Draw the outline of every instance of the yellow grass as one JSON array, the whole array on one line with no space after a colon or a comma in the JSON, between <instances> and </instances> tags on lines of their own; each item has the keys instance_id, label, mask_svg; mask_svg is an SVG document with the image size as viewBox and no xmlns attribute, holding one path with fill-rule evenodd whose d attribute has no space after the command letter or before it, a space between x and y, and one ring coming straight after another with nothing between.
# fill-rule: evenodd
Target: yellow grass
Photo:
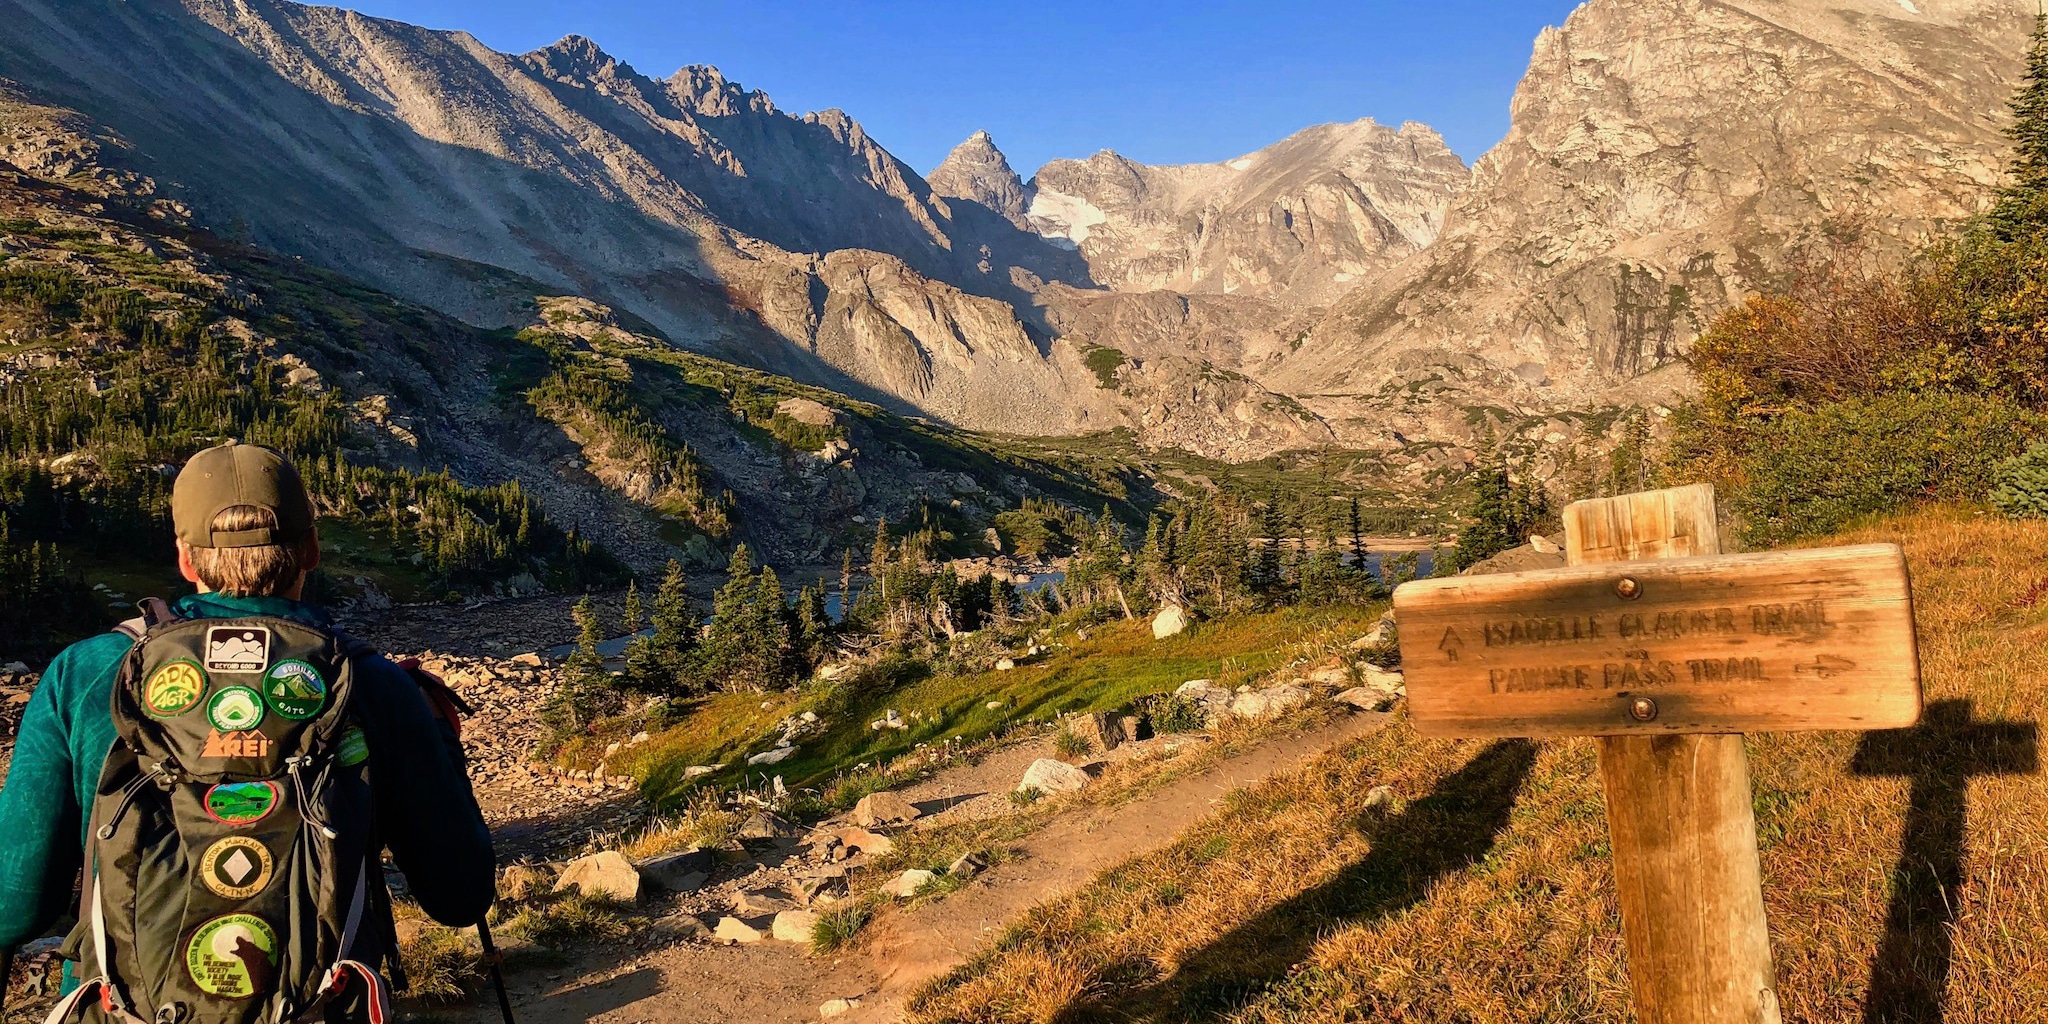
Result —
<instances>
[{"instance_id":1,"label":"yellow grass","mask_svg":"<svg viewBox=\"0 0 2048 1024\"><path fill-rule=\"evenodd\" d=\"M1590 744L1423 740L1399 718L1389 728L1240 795L1166 849L1111 870L1078 893L1032 912L987 953L920 994L909 1018L918 1023L1125 1020L1568 1022L1633 1021L1612 885L1604 817ZM1786 1021L2016 1024L2048 1018L2048 797L2034 750L2048 681L2048 525L2005 522L1949 508L1903 516L1830 543L1896 540L1906 545L1914 574L1929 710L1926 725L1897 733L1763 735L1750 740L1766 893ZM1367 790L1390 784L1402 800L1382 815L1363 810Z\"/></svg>"}]
</instances>

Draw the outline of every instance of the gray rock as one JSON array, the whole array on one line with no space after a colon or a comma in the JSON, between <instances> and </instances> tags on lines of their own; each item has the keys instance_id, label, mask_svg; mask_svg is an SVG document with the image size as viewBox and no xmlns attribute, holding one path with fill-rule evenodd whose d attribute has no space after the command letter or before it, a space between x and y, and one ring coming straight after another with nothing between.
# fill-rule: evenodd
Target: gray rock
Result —
<instances>
[{"instance_id":1,"label":"gray rock","mask_svg":"<svg viewBox=\"0 0 2048 1024\"><path fill-rule=\"evenodd\" d=\"M554 886L556 892L575 889L586 896L600 896L627 902L637 901L641 887L641 873L621 854L614 851L605 851L574 860L563 869Z\"/></svg>"},{"instance_id":2,"label":"gray rock","mask_svg":"<svg viewBox=\"0 0 2048 1024\"><path fill-rule=\"evenodd\" d=\"M937 876L934 872L922 869L910 869L903 872L881 888L882 892L900 899L907 899L912 897L924 886L935 880Z\"/></svg>"},{"instance_id":3,"label":"gray rock","mask_svg":"<svg viewBox=\"0 0 2048 1024\"><path fill-rule=\"evenodd\" d=\"M1034 789L1044 794L1075 792L1085 788L1091 780L1088 774L1081 769L1057 760L1041 758L1033 762L1026 770L1017 788L1020 792Z\"/></svg>"},{"instance_id":4,"label":"gray rock","mask_svg":"<svg viewBox=\"0 0 2048 1024\"><path fill-rule=\"evenodd\" d=\"M862 798L850 812L849 819L856 825L870 829L878 827L903 824L919 817L921 813L915 806L897 794L888 792L877 792Z\"/></svg>"},{"instance_id":5,"label":"gray rock","mask_svg":"<svg viewBox=\"0 0 2048 1024\"><path fill-rule=\"evenodd\" d=\"M792 909L777 913L771 926L771 935L776 940L807 945L811 942L820 916L816 912L805 910Z\"/></svg>"}]
</instances>

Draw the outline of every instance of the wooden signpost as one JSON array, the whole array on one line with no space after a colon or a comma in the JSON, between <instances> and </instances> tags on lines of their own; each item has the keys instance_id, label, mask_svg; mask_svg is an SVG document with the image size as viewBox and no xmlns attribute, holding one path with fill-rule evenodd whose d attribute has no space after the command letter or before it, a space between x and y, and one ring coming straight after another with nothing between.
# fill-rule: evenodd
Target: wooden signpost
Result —
<instances>
[{"instance_id":1,"label":"wooden signpost","mask_svg":"<svg viewBox=\"0 0 2048 1024\"><path fill-rule=\"evenodd\" d=\"M1637 1015L1646 1024L1777 1024L1780 1018L1763 905L1744 731L1905 728L1918 722L1922 704L1908 579L1902 553L1895 544L1721 556L1712 486L1693 486L1575 503L1565 510L1567 568L1413 582L1394 595L1413 724L1423 734L1447 736L1596 736Z\"/></svg>"}]
</instances>

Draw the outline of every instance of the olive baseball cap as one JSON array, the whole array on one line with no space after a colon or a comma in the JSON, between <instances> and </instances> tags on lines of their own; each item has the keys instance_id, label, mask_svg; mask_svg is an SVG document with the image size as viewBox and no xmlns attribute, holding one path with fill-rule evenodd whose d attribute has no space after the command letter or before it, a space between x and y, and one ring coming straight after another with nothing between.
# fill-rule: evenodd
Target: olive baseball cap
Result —
<instances>
[{"instance_id":1,"label":"olive baseball cap","mask_svg":"<svg viewBox=\"0 0 2048 1024\"><path fill-rule=\"evenodd\" d=\"M282 454L266 446L230 442L198 452L188 461L174 482L171 502L176 537L193 548L228 548L294 544L304 539L311 531L314 517L310 498L296 469ZM271 510L278 527L216 532L211 525L223 509L245 505Z\"/></svg>"}]
</instances>

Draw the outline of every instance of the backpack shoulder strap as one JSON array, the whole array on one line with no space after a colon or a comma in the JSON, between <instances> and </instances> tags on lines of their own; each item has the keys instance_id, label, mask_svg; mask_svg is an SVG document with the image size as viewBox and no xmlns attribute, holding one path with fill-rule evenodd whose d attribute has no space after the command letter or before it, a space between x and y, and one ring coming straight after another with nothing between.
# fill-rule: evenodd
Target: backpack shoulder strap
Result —
<instances>
[{"instance_id":1,"label":"backpack shoulder strap","mask_svg":"<svg viewBox=\"0 0 2048 1024\"><path fill-rule=\"evenodd\" d=\"M150 628L179 618L166 602L156 597L148 597L137 602L136 607L141 614L120 623L114 628L139 643Z\"/></svg>"}]
</instances>

